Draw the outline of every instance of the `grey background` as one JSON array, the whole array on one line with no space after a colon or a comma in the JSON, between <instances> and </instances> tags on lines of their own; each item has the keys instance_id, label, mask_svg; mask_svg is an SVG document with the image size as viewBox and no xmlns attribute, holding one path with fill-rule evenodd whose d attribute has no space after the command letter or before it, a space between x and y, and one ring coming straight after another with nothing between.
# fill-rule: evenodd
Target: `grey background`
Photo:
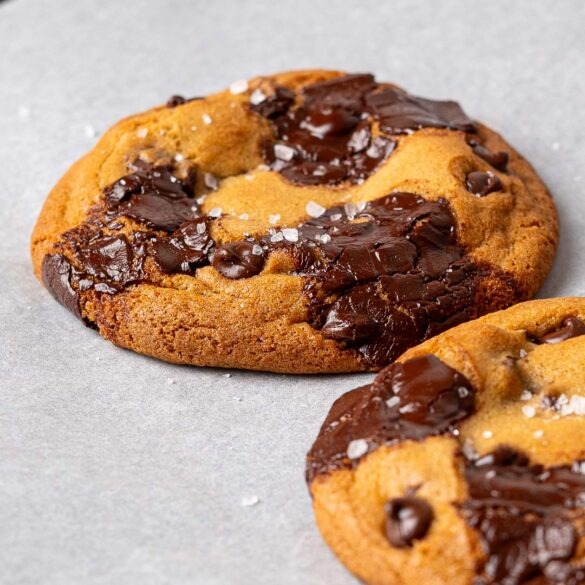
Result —
<instances>
[{"instance_id":1,"label":"grey background","mask_svg":"<svg viewBox=\"0 0 585 585\"><path fill-rule=\"evenodd\" d=\"M51 299L32 277L27 241L45 195L71 162L94 145L98 133L123 116L165 101L172 93L196 95L220 89L236 79L290 68L325 67L374 72L425 96L457 98L470 114L496 127L534 163L555 195L562 222L562 240L555 267L540 296L585 295L585 110L585 4L582 0L400 1L381 2L304 0L216 1L12 0L0 3L0 248L2 279L0 298L0 584L350 584L355 582L334 559L317 534L303 477L303 457L334 397L371 376L300 377L232 372L171 366L115 348L84 327ZM261 502L248 508L240 503L247 496L257 496Z\"/></svg>"}]
</instances>

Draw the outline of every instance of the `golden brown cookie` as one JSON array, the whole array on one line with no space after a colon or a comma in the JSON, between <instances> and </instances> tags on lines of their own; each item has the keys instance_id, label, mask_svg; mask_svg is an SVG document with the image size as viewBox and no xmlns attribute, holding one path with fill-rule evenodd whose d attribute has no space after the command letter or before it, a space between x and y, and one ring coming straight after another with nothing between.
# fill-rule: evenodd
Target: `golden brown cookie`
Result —
<instances>
[{"instance_id":1,"label":"golden brown cookie","mask_svg":"<svg viewBox=\"0 0 585 585\"><path fill-rule=\"evenodd\" d=\"M308 456L307 475L319 529L328 544L344 564L365 583L380 585L521 585L576 585L585 583L585 299L569 298L526 302L454 328L406 352L398 361L381 371L372 384L344 394L335 402Z\"/></svg>"},{"instance_id":2,"label":"golden brown cookie","mask_svg":"<svg viewBox=\"0 0 585 585\"><path fill-rule=\"evenodd\" d=\"M125 119L108 131L91 152L73 166L49 195L31 238L35 273L60 303L117 345L173 362L288 372L336 372L380 368L408 348L456 324L533 296L550 268L557 241L557 217L551 198L530 165L494 132L468 118L457 104L414 97L393 85L376 82L372 76L322 71L283 73L234 84L229 90L204 98L172 98L166 106Z\"/></svg>"}]
</instances>

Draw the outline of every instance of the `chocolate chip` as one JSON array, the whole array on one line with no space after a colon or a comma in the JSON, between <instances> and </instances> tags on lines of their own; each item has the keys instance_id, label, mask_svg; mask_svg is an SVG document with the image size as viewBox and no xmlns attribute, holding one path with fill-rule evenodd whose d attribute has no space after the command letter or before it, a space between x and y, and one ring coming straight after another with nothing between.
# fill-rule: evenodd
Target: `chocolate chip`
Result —
<instances>
[{"instance_id":1,"label":"chocolate chip","mask_svg":"<svg viewBox=\"0 0 585 585\"><path fill-rule=\"evenodd\" d=\"M118 236L109 236L96 239L79 251L78 255L83 265L85 273L99 280L117 284L127 284L129 279L128 276L132 271L134 256L133 251L128 241L124 235Z\"/></svg>"},{"instance_id":2,"label":"chocolate chip","mask_svg":"<svg viewBox=\"0 0 585 585\"><path fill-rule=\"evenodd\" d=\"M434 517L433 511L430 505L424 500L417 497L410 496L406 497L392 499L385 506L386 515L385 530L386 537L391 544L397 548L407 548L412 546L415 541L423 539L427 534Z\"/></svg>"},{"instance_id":3,"label":"chocolate chip","mask_svg":"<svg viewBox=\"0 0 585 585\"><path fill-rule=\"evenodd\" d=\"M585 323L577 317L566 317L563 321L560 327L552 330L539 337L537 336L529 336L532 341L536 343L547 344L556 344L569 339L580 336L585 334Z\"/></svg>"},{"instance_id":4,"label":"chocolate chip","mask_svg":"<svg viewBox=\"0 0 585 585\"><path fill-rule=\"evenodd\" d=\"M406 440L420 440L426 437L451 432L459 422L465 419L474 412L475 392L468 380L461 374L448 366L431 354L401 362L395 362L380 372L373 384L345 394L335 402L323 425L319 434L308 455L307 476L310 482L316 475L329 472L340 467L357 465L359 459L349 460L346 456L348 445L355 439L365 439L372 450L378 446L397 443Z\"/></svg>"},{"instance_id":5,"label":"chocolate chip","mask_svg":"<svg viewBox=\"0 0 585 585\"><path fill-rule=\"evenodd\" d=\"M72 268L71 263L61 254L52 254L44 256L42 266L42 279L46 288L57 301L80 319L83 319L79 305L79 294L72 288L70 280Z\"/></svg>"},{"instance_id":6,"label":"chocolate chip","mask_svg":"<svg viewBox=\"0 0 585 585\"><path fill-rule=\"evenodd\" d=\"M470 498L462 504L461 511L468 524L479 533L487 558L481 570L480 582L488 585L504 583L512 585L537 582L549 585L577 585L583 581L578 569L570 564L578 542L577 532L571 521L571 510L582 507L585 495L585 476L568 466L563 466L546 469L538 465L531 465L527 456L505 445L475 461L467 461L466 476Z\"/></svg>"},{"instance_id":7,"label":"chocolate chip","mask_svg":"<svg viewBox=\"0 0 585 585\"><path fill-rule=\"evenodd\" d=\"M294 92L282 86L265 83L251 94L251 99L250 106L251 110L269 119L273 119L286 113L294 102L295 98ZM260 95L255 104L254 99L255 95Z\"/></svg>"},{"instance_id":8,"label":"chocolate chip","mask_svg":"<svg viewBox=\"0 0 585 585\"><path fill-rule=\"evenodd\" d=\"M493 167L502 172L505 172L509 159L508 153L503 151L493 152L488 149L476 141L469 139L468 143L476 155L484 160Z\"/></svg>"},{"instance_id":9,"label":"chocolate chip","mask_svg":"<svg viewBox=\"0 0 585 585\"><path fill-rule=\"evenodd\" d=\"M480 197L485 196L493 192L500 191L503 189L503 185L498 177L489 171L486 172L474 171L468 174L466 178L466 187L468 191Z\"/></svg>"},{"instance_id":10,"label":"chocolate chip","mask_svg":"<svg viewBox=\"0 0 585 585\"><path fill-rule=\"evenodd\" d=\"M261 246L252 242L244 241L225 244L217 248L214 254L212 263L214 268L224 276L231 279L248 278L261 272L264 265L264 252Z\"/></svg>"}]
</instances>

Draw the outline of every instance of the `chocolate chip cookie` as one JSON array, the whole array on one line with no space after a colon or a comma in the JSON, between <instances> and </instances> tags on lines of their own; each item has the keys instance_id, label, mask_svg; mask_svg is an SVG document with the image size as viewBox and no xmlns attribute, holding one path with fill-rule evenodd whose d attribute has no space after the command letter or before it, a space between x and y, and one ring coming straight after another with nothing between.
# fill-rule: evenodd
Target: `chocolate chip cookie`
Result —
<instances>
[{"instance_id":1,"label":"chocolate chip cookie","mask_svg":"<svg viewBox=\"0 0 585 585\"><path fill-rule=\"evenodd\" d=\"M494 132L469 118L455 102L423 99L366 74L306 70L234 83L228 90L202 99L173 96L165 106L125 119L108 131L91 152L73 166L49 195L31 239L35 272L53 296L80 320L117 345L176 363L290 372L335 372L379 369L412 346L452 326L533 296L551 266L558 235L556 211L544 186L528 163Z\"/></svg>"},{"instance_id":2,"label":"chocolate chip cookie","mask_svg":"<svg viewBox=\"0 0 585 585\"><path fill-rule=\"evenodd\" d=\"M406 352L400 359L381 371L371 384L346 393L335 402L308 456L307 475L318 525L329 546L352 572L369 585L409 585L416 582L428 585L576 585L585 583L585 299L570 298L527 302L452 329Z\"/></svg>"}]
</instances>

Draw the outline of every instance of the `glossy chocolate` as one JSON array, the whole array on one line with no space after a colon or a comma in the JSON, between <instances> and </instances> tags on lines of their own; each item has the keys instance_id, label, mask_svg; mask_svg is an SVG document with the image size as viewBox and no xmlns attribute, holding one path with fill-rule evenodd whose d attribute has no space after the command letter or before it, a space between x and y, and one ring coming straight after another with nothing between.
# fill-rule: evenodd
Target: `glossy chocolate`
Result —
<instances>
[{"instance_id":1,"label":"glossy chocolate","mask_svg":"<svg viewBox=\"0 0 585 585\"><path fill-rule=\"evenodd\" d=\"M539 337L537 336L529 336L532 342L542 344L556 344L572 338L580 336L585 334L585 323L577 317L570 316L564 319L560 326L560 327L549 331Z\"/></svg>"},{"instance_id":2,"label":"glossy chocolate","mask_svg":"<svg viewBox=\"0 0 585 585\"><path fill-rule=\"evenodd\" d=\"M553 585L577 585L585 582L585 568L569 564L575 552L578 539L575 520L583 521L585 506L585 476L582 472L584 462L578 462L572 467L558 467L547 469L530 463L524 455L508 447L500 447L496 451L468 464L465 473L469 489L469 499L461 506L461 512L471 527L478 531L487 557L481 569L481 576L474 582L478 585L517 585L536 582Z\"/></svg>"},{"instance_id":3,"label":"glossy chocolate","mask_svg":"<svg viewBox=\"0 0 585 585\"><path fill-rule=\"evenodd\" d=\"M62 305L79 318L81 319L81 311L79 305L79 293L71 287L71 279L72 267L69 261L61 254L53 254L44 256L42 268L42 277L44 285L54 298Z\"/></svg>"},{"instance_id":4,"label":"glossy chocolate","mask_svg":"<svg viewBox=\"0 0 585 585\"><path fill-rule=\"evenodd\" d=\"M468 191L480 197L483 197L491 193L502 190L503 186L500 179L490 171L485 172L473 171L466 176L466 186Z\"/></svg>"},{"instance_id":5,"label":"glossy chocolate","mask_svg":"<svg viewBox=\"0 0 585 585\"><path fill-rule=\"evenodd\" d=\"M420 440L428 436L444 434L455 430L458 423L474 412L474 389L465 377L432 355L425 355L402 363L396 362L380 372L372 384L346 393L334 403L307 458L307 481L312 481L317 475L327 473L339 468L355 466L362 456L382 445L394 444L406 440ZM367 447L359 458L351 458L350 444L355 441L365 441Z\"/></svg>"},{"instance_id":6,"label":"glossy chocolate","mask_svg":"<svg viewBox=\"0 0 585 585\"><path fill-rule=\"evenodd\" d=\"M475 140L469 140L468 143L475 154L487 162L493 167L501 172L505 172L509 161L509 157L508 153L503 151L493 152L488 149L480 143Z\"/></svg>"},{"instance_id":7,"label":"glossy chocolate","mask_svg":"<svg viewBox=\"0 0 585 585\"><path fill-rule=\"evenodd\" d=\"M433 521L434 515L431 506L422 498L411 496L404 496L406 497L391 499L385 506L386 518L384 530L387 539L395 548L407 548L412 546L415 541L423 539L427 534L430 527Z\"/></svg>"},{"instance_id":8,"label":"glossy chocolate","mask_svg":"<svg viewBox=\"0 0 585 585\"><path fill-rule=\"evenodd\" d=\"M450 128L470 132L476 131L472 122L455 102L441 102L415 97L394 86L377 83L371 74L354 74L303 87L297 102L294 92L266 81L250 95L250 109L272 121L275 137L264 145L264 154L271 167L292 182L305 185L334 184L346 181L353 183L363 182L393 151L395 142L390 135L413 131L425 127ZM377 121L379 130L373 127Z\"/></svg>"}]
</instances>

